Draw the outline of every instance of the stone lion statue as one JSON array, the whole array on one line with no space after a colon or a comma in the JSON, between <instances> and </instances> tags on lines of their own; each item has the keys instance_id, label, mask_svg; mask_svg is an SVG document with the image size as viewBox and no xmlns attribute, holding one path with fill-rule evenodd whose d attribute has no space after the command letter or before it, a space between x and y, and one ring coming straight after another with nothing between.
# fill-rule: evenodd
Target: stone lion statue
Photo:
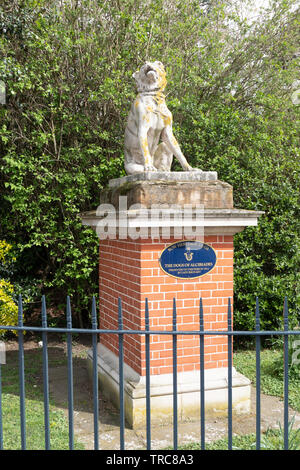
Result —
<instances>
[{"instance_id":1,"label":"stone lion statue","mask_svg":"<svg viewBox=\"0 0 300 470\"><path fill-rule=\"evenodd\" d=\"M166 73L163 64L158 61L153 62L147 62L137 71L132 75L136 82L138 94L131 107L125 132L124 153L125 151L125 169L128 174L159 171L170 171L174 155L178 159L184 171L191 171L196 170L190 166L182 152L178 143L173 135L172 126L172 115L166 104L163 92L167 84L166 77Z\"/></svg>"}]
</instances>

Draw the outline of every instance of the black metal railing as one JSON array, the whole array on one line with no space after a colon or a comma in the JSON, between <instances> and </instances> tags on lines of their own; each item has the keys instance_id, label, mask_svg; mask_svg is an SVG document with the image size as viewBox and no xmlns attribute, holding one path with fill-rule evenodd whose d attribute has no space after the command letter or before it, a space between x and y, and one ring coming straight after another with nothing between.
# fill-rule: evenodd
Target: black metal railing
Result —
<instances>
[{"instance_id":1,"label":"black metal railing","mask_svg":"<svg viewBox=\"0 0 300 470\"><path fill-rule=\"evenodd\" d=\"M205 450L205 409L204 340L205 336L215 336L224 335L228 337L228 449L232 450L232 369L233 365L232 346L234 336L254 336L256 340L256 449L261 449L261 336L283 336L284 345L284 449L288 449L289 443L288 376L289 361L288 354L288 344L289 336L300 334L300 330L289 330L288 319L288 303L285 297L283 310L284 326L283 331L263 331L260 327L260 315L258 298L256 301L256 322L254 331L233 331L232 326L232 313L230 297L228 301L228 327L226 331L210 331L204 329L203 301L200 297L199 312L199 330L187 331L177 329L177 311L175 297L173 303L172 330L150 330L149 311L148 299L145 300L145 330L134 330L124 329L123 323L122 300L118 299L118 329L98 329L97 324L97 314L95 297L92 301L92 329L73 328L70 298L68 296L66 305L67 323L66 328L47 327L47 313L45 296L42 297L42 306L41 311L42 323L41 327L26 327L23 323L23 308L21 295L18 304L18 326L0 326L0 330L13 331L18 332L19 360L20 418L21 440L22 451L26 449L25 369L24 364L24 331L42 333L44 411L45 449L50 450L49 397L48 357L48 333L65 333L67 338L68 409L69 435L69 450L74 449L74 411L73 386L72 334L90 334L92 338L92 356L94 436L94 450L99 449L99 401L98 378L98 357L97 346L101 335L108 334L118 335L119 361L120 450L126 450L125 435L124 373L124 335L145 335L146 376L146 449L151 451L151 406L150 387L151 383L150 366L150 335L173 335L173 449L178 450L177 354L177 336L198 335L200 343L200 435L201 449ZM3 447L2 394L1 363L0 366L0 451Z\"/></svg>"}]
</instances>

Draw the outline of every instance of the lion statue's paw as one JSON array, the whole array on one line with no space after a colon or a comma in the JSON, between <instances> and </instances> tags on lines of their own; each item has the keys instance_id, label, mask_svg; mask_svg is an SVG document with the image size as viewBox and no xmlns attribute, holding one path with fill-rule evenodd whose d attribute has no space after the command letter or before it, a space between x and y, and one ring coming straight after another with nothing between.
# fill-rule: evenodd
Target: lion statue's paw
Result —
<instances>
[{"instance_id":1,"label":"lion statue's paw","mask_svg":"<svg viewBox=\"0 0 300 470\"><path fill-rule=\"evenodd\" d=\"M156 172L158 171L157 168L152 165L145 165L145 172Z\"/></svg>"},{"instance_id":2,"label":"lion statue's paw","mask_svg":"<svg viewBox=\"0 0 300 470\"><path fill-rule=\"evenodd\" d=\"M193 168L193 167L189 165L186 169L185 171L189 171L202 172L202 170L197 168Z\"/></svg>"}]
</instances>

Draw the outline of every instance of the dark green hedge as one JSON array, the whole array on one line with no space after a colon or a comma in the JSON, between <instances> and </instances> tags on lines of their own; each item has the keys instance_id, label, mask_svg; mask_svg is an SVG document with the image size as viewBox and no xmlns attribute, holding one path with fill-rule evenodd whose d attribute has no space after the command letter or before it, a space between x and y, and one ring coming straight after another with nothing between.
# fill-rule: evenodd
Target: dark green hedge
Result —
<instances>
[{"instance_id":1,"label":"dark green hedge","mask_svg":"<svg viewBox=\"0 0 300 470\"><path fill-rule=\"evenodd\" d=\"M174 131L189 161L200 169L218 171L219 178L233 185L235 207L263 210L267 213L260 220L258 228L249 228L235 237L235 328L253 328L255 295L261 298L262 320L264 328L278 327L281 321L283 298L287 294L294 320L299 310L299 144L298 138L299 108L291 100L292 87L297 75L297 46L299 34L295 1L274 1L270 10L254 23L248 24L232 9L230 1L208 3L191 0L169 2L138 0L83 1L15 0L2 2L0 9L0 77L7 85L7 105L0 105L1 237L14 245L17 256L13 280L22 287L32 302L41 289L50 295L54 305L59 305L67 293L72 296L74 309L77 314L87 311L92 293L97 293L97 240L94 233L80 224L79 212L97 207L100 191L109 179L123 175L123 138L126 119L135 92L132 74L145 59L163 61L168 71L168 104L174 115Z\"/></svg>"}]
</instances>

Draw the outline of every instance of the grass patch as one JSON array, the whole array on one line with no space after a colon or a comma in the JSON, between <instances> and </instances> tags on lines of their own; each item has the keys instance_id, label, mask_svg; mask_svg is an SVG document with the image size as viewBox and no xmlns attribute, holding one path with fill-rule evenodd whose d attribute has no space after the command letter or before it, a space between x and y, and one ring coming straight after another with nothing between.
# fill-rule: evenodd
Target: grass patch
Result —
<instances>
[{"instance_id":1,"label":"grass patch","mask_svg":"<svg viewBox=\"0 0 300 470\"><path fill-rule=\"evenodd\" d=\"M282 349L263 349L261 352L261 392L267 395L283 398L283 358ZM256 355L254 350L241 351L234 352L233 359L233 363L237 371L249 378L254 386L256 386ZM284 450L284 432L279 422L279 429L269 429L261 435L261 449L266 450ZM289 405L296 411L300 411L300 375L297 369L289 368ZM256 450L256 434L248 434L246 435L237 435L233 436L233 450ZM289 450L300 450L300 429L293 429L294 421L294 417L289 424ZM228 449L228 439L221 439L205 445L207 450L224 450ZM179 448L183 450L201 450L201 443L192 443Z\"/></svg>"},{"instance_id":2,"label":"grass patch","mask_svg":"<svg viewBox=\"0 0 300 470\"><path fill-rule=\"evenodd\" d=\"M42 349L34 348L36 349L25 350L24 358L25 360L25 393L26 415L26 448L32 450L41 450L45 448L44 409L43 383L42 362ZM4 449L9 450L17 450L21 449L21 441L19 384L18 351L8 351L6 355L6 364L1 366L2 370L2 404L3 426L3 439ZM63 411L55 406L50 397L50 406L49 410L50 420L50 429L51 449L58 450L68 449L69 445L68 422ZM51 352L51 346L49 349L49 367L54 367L66 364L66 358L61 353ZM83 445L75 441L75 449L84 449Z\"/></svg>"},{"instance_id":3,"label":"grass patch","mask_svg":"<svg viewBox=\"0 0 300 470\"><path fill-rule=\"evenodd\" d=\"M261 392L265 394L283 398L283 359L281 350L267 349L261 350ZM239 351L234 353L233 358L234 366L236 367L237 371L249 378L254 386L256 385L256 364L255 351ZM289 404L295 411L300 411L300 396L299 392L300 388L300 376L291 371L289 373Z\"/></svg>"},{"instance_id":4,"label":"grass patch","mask_svg":"<svg viewBox=\"0 0 300 470\"><path fill-rule=\"evenodd\" d=\"M283 431L281 428L277 430L270 429L261 435L261 450L284 450L284 436ZM232 450L256 450L256 438L255 434L249 434L247 435L233 436L232 445L233 443ZM300 450L300 429L296 430L292 429L293 422L290 423L289 440L289 450ZM222 439L206 445L206 450L228 450L228 439ZM198 442L194 444L190 444L180 447L181 450L199 450L202 448Z\"/></svg>"}]
</instances>

